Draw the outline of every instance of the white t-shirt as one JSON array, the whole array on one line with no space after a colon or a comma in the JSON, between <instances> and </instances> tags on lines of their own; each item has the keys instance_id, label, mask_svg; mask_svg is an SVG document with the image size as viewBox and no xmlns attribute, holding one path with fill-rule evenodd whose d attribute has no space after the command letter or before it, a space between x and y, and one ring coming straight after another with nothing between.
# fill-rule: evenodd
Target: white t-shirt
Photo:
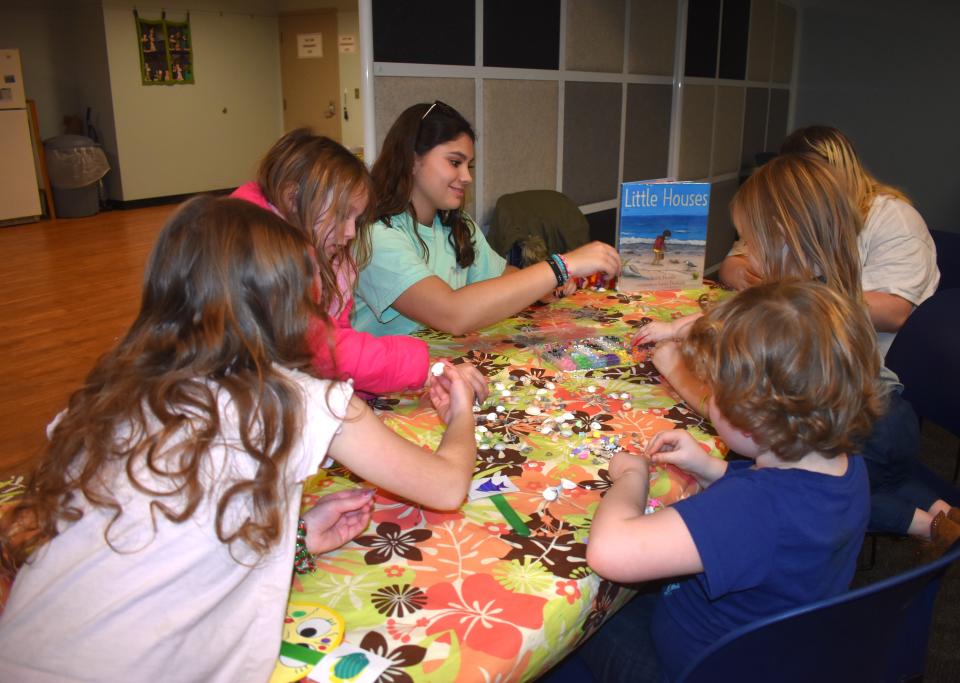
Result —
<instances>
[{"instance_id":1,"label":"white t-shirt","mask_svg":"<svg viewBox=\"0 0 960 683\"><path fill-rule=\"evenodd\" d=\"M340 424L352 391L348 384L336 384L327 395L329 382L291 371L288 376L303 389L304 415L301 440L292 450L286 468L284 528L281 540L257 563L247 545L237 542L231 550L218 539L214 528L215 506L225 486L235 477L252 477L255 465L239 444L236 413L224 393L220 397L222 438L210 451L202 479L215 485L191 518L175 525L157 511L154 531L150 519L149 498L133 489L125 475L115 478L109 489L123 505L123 514L109 533L117 552L105 542L104 530L112 515L109 510L93 509L82 499L83 519L67 526L19 572L0 620L0 681L268 681L277 659L290 584L303 480L318 469ZM227 525L245 513L245 501L227 510ZM164 500L165 504L176 508L176 500Z\"/></svg>"},{"instance_id":2,"label":"white t-shirt","mask_svg":"<svg viewBox=\"0 0 960 683\"><path fill-rule=\"evenodd\" d=\"M878 195L874 199L858 240L860 256L862 288L864 292L875 291L893 294L902 297L916 306L934 294L941 279L936 261L936 248L926 224L921 216L910 204L889 195ZM885 356L895 336L894 332L877 332L877 339L881 357ZM741 241L736 241L728 255L743 255L746 251Z\"/></svg>"},{"instance_id":3,"label":"white t-shirt","mask_svg":"<svg viewBox=\"0 0 960 683\"><path fill-rule=\"evenodd\" d=\"M875 291L893 294L902 297L916 306L934 294L939 283L940 275L936 261L936 249L928 228L922 217L910 204L889 195L878 195L873 202L858 240L862 273L862 287L864 291ZM881 357L885 356L896 334L892 332L878 332L878 341Z\"/></svg>"}]
</instances>

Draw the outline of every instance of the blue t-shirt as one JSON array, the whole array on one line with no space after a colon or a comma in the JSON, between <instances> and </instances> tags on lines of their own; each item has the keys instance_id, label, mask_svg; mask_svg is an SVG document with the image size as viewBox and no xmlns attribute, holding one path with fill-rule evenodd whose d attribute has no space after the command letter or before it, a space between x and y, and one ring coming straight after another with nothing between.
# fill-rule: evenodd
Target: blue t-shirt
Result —
<instances>
[{"instance_id":1,"label":"blue t-shirt","mask_svg":"<svg viewBox=\"0 0 960 683\"><path fill-rule=\"evenodd\" d=\"M701 493L673 505L692 534L705 571L666 587L655 609L651 626L664 673L672 680L710 644L738 626L847 591L852 580L870 513L869 486L865 464L860 456L850 456L844 476L834 476L797 469L753 468L753 462L731 462L725 475Z\"/></svg>"},{"instance_id":2,"label":"blue t-shirt","mask_svg":"<svg viewBox=\"0 0 960 683\"><path fill-rule=\"evenodd\" d=\"M390 217L390 224L380 221L371 226L372 255L370 261L359 274L356 286L356 304L353 320L354 328L377 336L409 334L421 328L421 324L400 314L391 304L410 286L429 276L437 276L453 289L502 275L507 262L490 247L481 231L469 217L464 215L473 230L475 261L467 268L462 268L457 264L455 252L449 238L450 229L442 224L438 213L431 227L418 224L408 212ZM418 233L428 248L427 256L417 237Z\"/></svg>"}]
</instances>

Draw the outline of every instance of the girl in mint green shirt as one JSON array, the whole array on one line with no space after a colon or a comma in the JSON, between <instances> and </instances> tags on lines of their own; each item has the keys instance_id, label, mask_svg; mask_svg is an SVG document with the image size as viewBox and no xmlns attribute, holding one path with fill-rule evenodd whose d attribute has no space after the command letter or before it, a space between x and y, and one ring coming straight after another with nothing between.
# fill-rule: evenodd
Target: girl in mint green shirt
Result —
<instances>
[{"instance_id":1,"label":"girl in mint green shirt","mask_svg":"<svg viewBox=\"0 0 960 683\"><path fill-rule=\"evenodd\" d=\"M388 132L380 154L372 169L379 220L371 228L372 257L357 279L354 327L377 335L410 333L424 326L458 335L486 326L514 314L554 291L562 295L574 292L573 279L601 271L612 277L619 273L620 263L616 249L598 241L520 270L508 265L487 243L474 221L462 209L465 192L472 180L470 169L474 158L475 135L469 123L450 106L438 101L413 105L403 112Z\"/></svg>"}]
</instances>

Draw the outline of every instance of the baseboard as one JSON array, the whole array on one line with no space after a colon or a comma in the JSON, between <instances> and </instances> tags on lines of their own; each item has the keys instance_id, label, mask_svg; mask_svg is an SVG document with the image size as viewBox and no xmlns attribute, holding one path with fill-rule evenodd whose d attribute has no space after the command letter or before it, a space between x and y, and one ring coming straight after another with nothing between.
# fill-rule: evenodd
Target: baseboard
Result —
<instances>
[{"instance_id":1,"label":"baseboard","mask_svg":"<svg viewBox=\"0 0 960 683\"><path fill-rule=\"evenodd\" d=\"M106 200L104 210L124 210L183 203L182 202L199 194L224 195L230 194L235 188L228 188L202 192L140 199L134 200L120 200L110 199Z\"/></svg>"}]
</instances>

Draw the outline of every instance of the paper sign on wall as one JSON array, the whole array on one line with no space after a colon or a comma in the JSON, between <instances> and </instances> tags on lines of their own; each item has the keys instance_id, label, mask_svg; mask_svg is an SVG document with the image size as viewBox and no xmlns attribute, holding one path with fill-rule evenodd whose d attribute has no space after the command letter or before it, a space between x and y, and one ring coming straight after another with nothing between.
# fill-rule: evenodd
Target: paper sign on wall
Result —
<instances>
[{"instance_id":1,"label":"paper sign on wall","mask_svg":"<svg viewBox=\"0 0 960 683\"><path fill-rule=\"evenodd\" d=\"M350 34L338 35L338 47L340 53L349 54L354 54L357 50L356 39L355 35Z\"/></svg>"},{"instance_id":2,"label":"paper sign on wall","mask_svg":"<svg viewBox=\"0 0 960 683\"><path fill-rule=\"evenodd\" d=\"M322 33L306 33L304 34L297 34L297 55L299 59L312 58L323 58Z\"/></svg>"}]
</instances>

